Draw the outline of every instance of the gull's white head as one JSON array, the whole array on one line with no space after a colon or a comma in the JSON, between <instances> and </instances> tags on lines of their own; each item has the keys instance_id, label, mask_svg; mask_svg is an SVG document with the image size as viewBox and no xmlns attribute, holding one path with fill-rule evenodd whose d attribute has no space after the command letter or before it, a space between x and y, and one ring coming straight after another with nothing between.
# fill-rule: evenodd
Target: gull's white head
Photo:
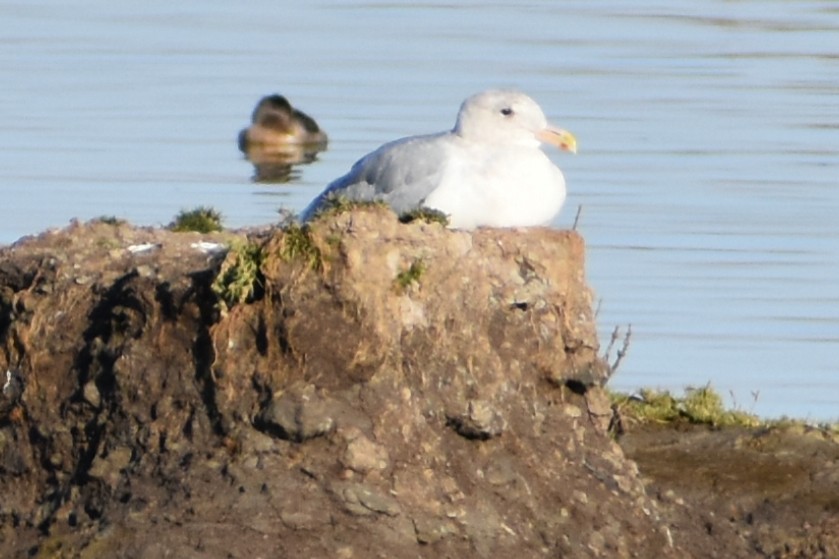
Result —
<instances>
[{"instance_id":1,"label":"gull's white head","mask_svg":"<svg viewBox=\"0 0 839 559\"><path fill-rule=\"evenodd\" d=\"M572 134L549 124L540 106L531 98L523 93L512 90L489 90L474 95L466 99L461 106L453 132L467 140L513 146L536 147L542 142L550 143L561 149L576 153L576 140Z\"/></svg>"}]
</instances>

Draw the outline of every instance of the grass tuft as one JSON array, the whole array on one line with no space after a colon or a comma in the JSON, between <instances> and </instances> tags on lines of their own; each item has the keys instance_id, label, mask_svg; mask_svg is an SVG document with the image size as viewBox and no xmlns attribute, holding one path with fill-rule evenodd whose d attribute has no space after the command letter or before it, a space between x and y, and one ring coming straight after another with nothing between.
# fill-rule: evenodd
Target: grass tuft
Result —
<instances>
[{"instance_id":1,"label":"grass tuft","mask_svg":"<svg viewBox=\"0 0 839 559\"><path fill-rule=\"evenodd\" d=\"M286 261L303 260L310 269L318 271L322 269L323 265L322 252L313 241L309 226L292 223L284 229L279 252L281 258Z\"/></svg>"},{"instance_id":2,"label":"grass tuft","mask_svg":"<svg viewBox=\"0 0 839 559\"><path fill-rule=\"evenodd\" d=\"M222 230L222 217L221 213L209 207L200 206L192 210L181 210L172 223L168 226L171 231L178 232L191 232L208 233Z\"/></svg>"},{"instance_id":3,"label":"grass tuft","mask_svg":"<svg viewBox=\"0 0 839 559\"><path fill-rule=\"evenodd\" d=\"M779 430L786 432L796 432L803 435L816 434L839 443L839 422L824 422L814 423L806 420L783 417L776 419L763 419L754 414L737 409L724 409L722 397L708 385L699 388L687 387L683 397L673 396L670 392L644 389L633 395L611 392L610 396L614 413L610 430L616 436L623 434L631 424L650 425L658 424L666 428L682 425L708 426L714 428L739 428L754 429L764 432ZM757 393L753 393L753 397L757 400Z\"/></svg>"},{"instance_id":4,"label":"grass tuft","mask_svg":"<svg viewBox=\"0 0 839 559\"><path fill-rule=\"evenodd\" d=\"M211 288L221 301L230 309L234 305L252 301L256 290L264 287L264 279L261 268L265 256L261 246L255 243L247 241L236 241L232 245Z\"/></svg>"},{"instance_id":5,"label":"grass tuft","mask_svg":"<svg viewBox=\"0 0 839 559\"><path fill-rule=\"evenodd\" d=\"M414 284L419 285L421 279L428 268L422 258L417 258L412 262L408 268L398 273L394 280L394 286L398 293L403 293L409 289Z\"/></svg>"},{"instance_id":6,"label":"grass tuft","mask_svg":"<svg viewBox=\"0 0 839 559\"><path fill-rule=\"evenodd\" d=\"M725 409L722 397L709 385L702 387L687 387L683 397L677 397L666 391L658 391L650 389L642 389L638 395L611 393L612 400L623 417L646 423L675 423L682 422L720 427L736 426L755 427L764 424L757 416L743 411Z\"/></svg>"},{"instance_id":7,"label":"grass tuft","mask_svg":"<svg viewBox=\"0 0 839 559\"><path fill-rule=\"evenodd\" d=\"M315 218L320 218L325 216L341 214L358 208L381 207L388 207L386 203L380 200L361 201L353 200L341 195L332 193L327 195L320 207L315 214Z\"/></svg>"},{"instance_id":8,"label":"grass tuft","mask_svg":"<svg viewBox=\"0 0 839 559\"><path fill-rule=\"evenodd\" d=\"M399 216L399 221L404 224L411 223L415 221L423 221L429 223L439 223L446 227L450 224L449 216L441 211L434 209L422 207L404 213Z\"/></svg>"},{"instance_id":9,"label":"grass tuft","mask_svg":"<svg viewBox=\"0 0 839 559\"><path fill-rule=\"evenodd\" d=\"M93 219L92 221L95 222L113 226L119 226L123 225L127 223L127 221L112 215L103 215Z\"/></svg>"}]
</instances>

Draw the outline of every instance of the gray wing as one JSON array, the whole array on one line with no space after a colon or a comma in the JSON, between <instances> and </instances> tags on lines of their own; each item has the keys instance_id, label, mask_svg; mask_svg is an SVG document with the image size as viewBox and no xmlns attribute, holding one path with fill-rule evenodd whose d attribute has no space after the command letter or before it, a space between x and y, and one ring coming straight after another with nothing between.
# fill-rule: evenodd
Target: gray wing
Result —
<instances>
[{"instance_id":1,"label":"gray wing","mask_svg":"<svg viewBox=\"0 0 839 559\"><path fill-rule=\"evenodd\" d=\"M307 221L314 217L331 196L339 196L352 201L383 201L399 214L418 208L439 183L446 157L445 146L450 145L448 133L409 137L387 143L356 162L347 174L335 180L300 213L301 221Z\"/></svg>"}]
</instances>

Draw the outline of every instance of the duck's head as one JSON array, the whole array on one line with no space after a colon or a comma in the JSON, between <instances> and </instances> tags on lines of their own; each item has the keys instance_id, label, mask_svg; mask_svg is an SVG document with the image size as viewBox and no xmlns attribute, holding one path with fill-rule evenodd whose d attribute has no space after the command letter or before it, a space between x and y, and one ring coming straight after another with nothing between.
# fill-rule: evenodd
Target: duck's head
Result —
<instances>
[{"instance_id":1,"label":"duck's head","mask_svg":"<svg viewBox=\"0 0 839 559\"><path fill-rule=\"evenodd\" d=\"M247 153L259 145L263 150L282 149L286 146L304 145L309 146L318 146L317 152L324 149L327 141L327 137L314 120L303 112L293 108L286 98L282 95L274 94L262 98L256 106L251 117L252 125L239 133L239 146L240 150Z\"/></svg>"}]
</instances>

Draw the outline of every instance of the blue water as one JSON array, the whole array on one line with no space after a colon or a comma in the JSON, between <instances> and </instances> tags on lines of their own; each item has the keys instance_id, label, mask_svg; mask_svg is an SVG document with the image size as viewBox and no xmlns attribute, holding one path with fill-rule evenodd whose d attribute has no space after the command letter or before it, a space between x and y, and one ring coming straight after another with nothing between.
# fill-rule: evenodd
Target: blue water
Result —
<instances>
[{"instance_id":1,"label":"blue water","mask_svg":"<svg viewBox=\"0 0 839 559\"><path fill-rule=\"evenodd\" d=\"M337 0L304 3L148 2L138 4L51 1L0 3L0 186L2 193L0 244L78 219L114 214L138 224L166 225L179 210L207 204L221 210L232 227L275 222L279 206L297 211L361 155L392 138L450 128L463 97L488 87L512 85L535 97L553 122L573 131L579 140L579 156L549 153L565 172L571 193L555 225L568 228L581 204L580 230L588 242L588 277L600 300L599 322L604 341L615 325L633 324L630 350L612 384L621 390L647 386L675 389L710 382L741 408L766 416L791 415L817 420L839 418L839 221L833 217L839 206L839 5L832 1L754 0L579 2L344 2ZM252 183L252 167L236 150L235 138L260 96L280 91L316 119L330 135L330 148L286 185Z\"/></svg>"}]
</instances>

